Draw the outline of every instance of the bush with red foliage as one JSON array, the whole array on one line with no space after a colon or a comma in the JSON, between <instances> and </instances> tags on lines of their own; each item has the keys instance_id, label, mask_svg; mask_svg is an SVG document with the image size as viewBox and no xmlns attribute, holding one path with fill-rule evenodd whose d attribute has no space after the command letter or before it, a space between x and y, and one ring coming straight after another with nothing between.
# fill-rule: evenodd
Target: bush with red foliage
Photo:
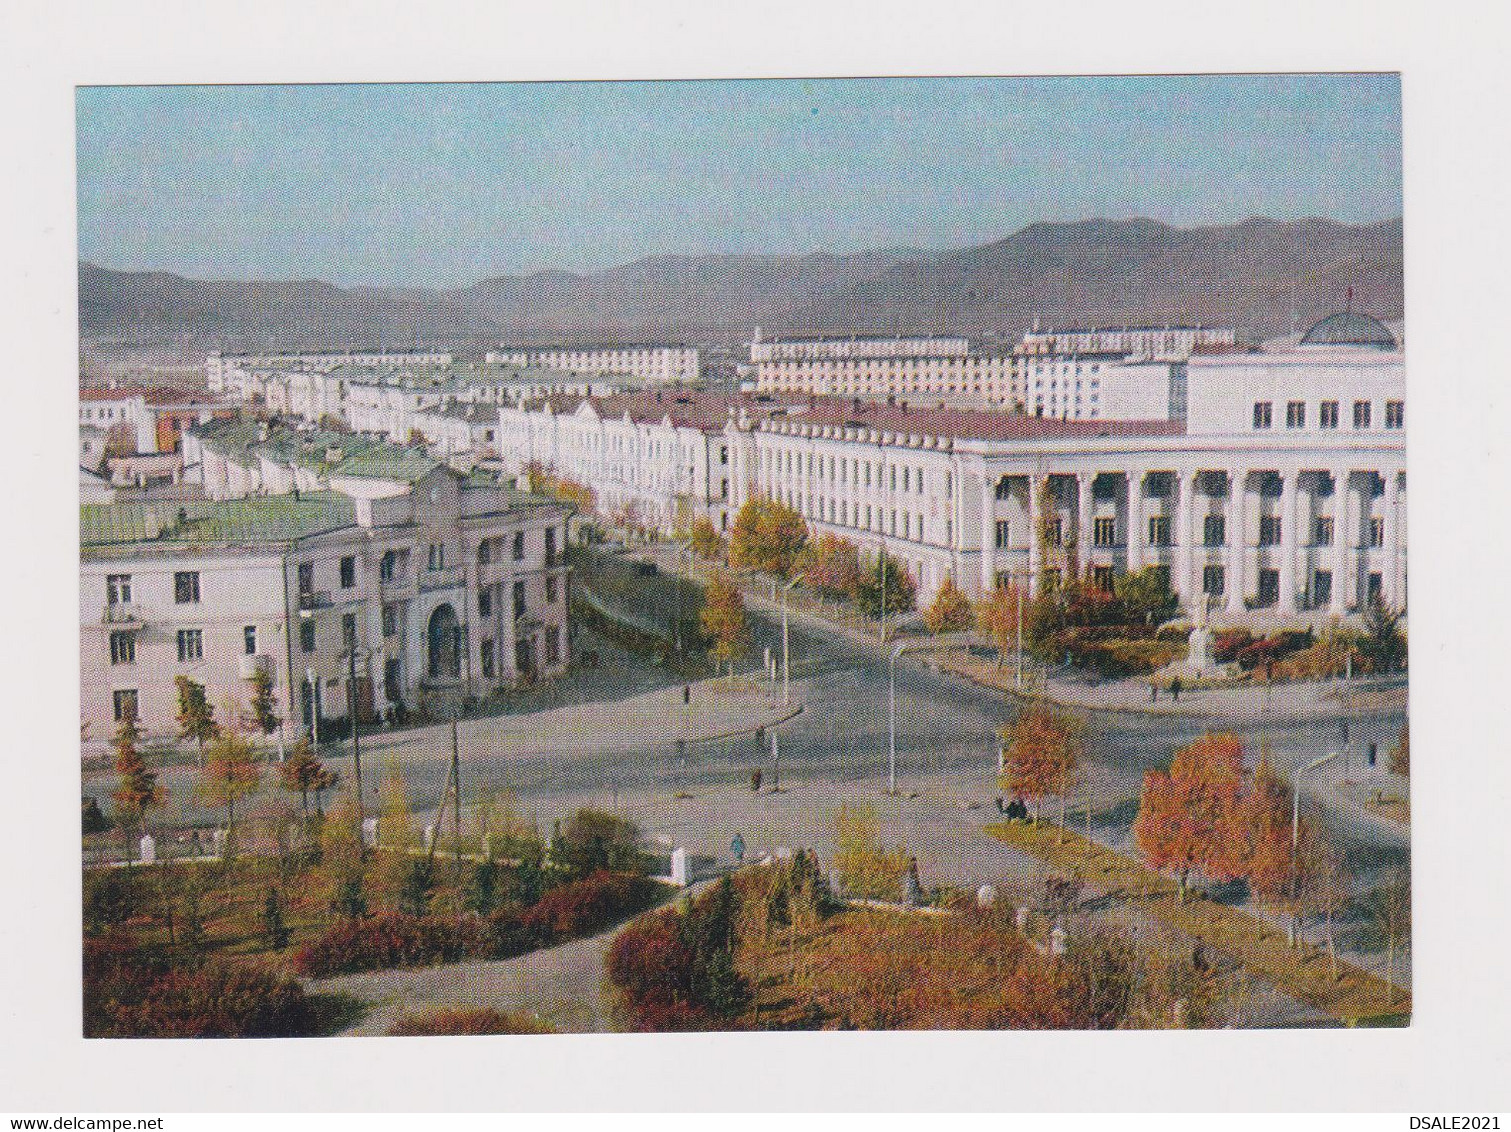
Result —
<instances>
[{"instance_id":1,"label":"bush with red foliage","mask_svg":"<svg viewBox=\"0 0 1511 1132\"><path fill-rule=\"evenodd\" d=\"M382 969L425 966L471 959L499 959L513 957L563 940L592 933L651 905L661 889L655 882L630 874L601 872L548 891L539 902L523 911L511 906L483 918L470 914L457 918L390 913L366 919L344 920L299 948L294 955L295 968L304 975L315 977Z\"/></svg>"},{"instance_id":2,"label":"bush with red foliage","mask_svg":"<svg viewBox=\"0 0 1511 1132\"><path fill-rule=\"evenodd\" d=\"M1245 629L1227 629L1216 632L1212 639L1212 652L1214 661L1219 664L1233 663L1238 657L1241 651L1254 643L1255 638L1251 632Z\"/></svg>"},{"instance_id":3,"label":"bush with red foliage","mask_svg":"<svg viewBox=\"0 0 1511 1132\"><path fill-rule=\"evenodd\" d=\"M102 940L86 940L84 955L84 1030L87 1037L205 1038L216 1037L306 1037L316 1033L317 1017L299 982L257 965L214 962L194 970L174 969L163 962L142 957L128 938L118 935Z\"/></svg>"},{"instance_id":4,"label":"bush with red foliage","mask_svg":"<svg viewBox=\"0 0 1511 1132\"><path fill-rule=\"evenodd\" d=\"M605 961L610 982L619 990L631 1024L638 1031L653 1032L703 1029L709 1023L709 1015L691 1000L695 956L683 934L681 917L675 910L665 909L630 924L614 939Z\"/></svg>"},{"instance_id":5,"label":"bush with red foliage","mask_svg":"<svg viewBox=\"0 0 1511 1132\"><path fill-rule=\"evenodd\" d=\"M390 913L370 918L344 920L299 948L294 955L295 968L302 974L315 977L379 969L423 966L485 956L486 935L478 918L470 916L455 919Z\"/></svg>"},{"instance_id":6,"label":"bush with red foliage","mask_svg":"<svg viewBox=\"0 0 1511 1132\"><path fill-rule=\"evenodd\" d=\"M583 879L550 890L523 914L522 922L526 930L546 938L566 938L588 934L649 906L661 890L656 883L638 875L598 871Z\"/></svg>"}]
</instances>

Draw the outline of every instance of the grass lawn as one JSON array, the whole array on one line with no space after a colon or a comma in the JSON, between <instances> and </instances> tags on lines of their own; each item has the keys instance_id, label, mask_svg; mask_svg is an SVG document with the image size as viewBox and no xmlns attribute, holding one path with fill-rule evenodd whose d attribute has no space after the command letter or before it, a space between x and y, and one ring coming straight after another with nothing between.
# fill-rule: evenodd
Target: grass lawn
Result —
<instances>
[{"instance_id":1,"label":"grass lawn","mask_svg":"<svg viewBox=\"0 0 1511 1132\"><path fill-rule=\"evenodd\" d=\"M989 835L1038 857L1057 868L1077 873L1097 888L1106 890L1167 924L1225 953L1287 994L1348 1023L1402 1024L1411 1011L1410 992L1398 987L1390 997L1384 980L1349 963L1338 962L1339 979L1334 983L1326 951L1310 946L1291 949L1284 934L1268 923L1239 909L1195 897L1179 902L1176 882L1132 859L1045 821L1036 828L1027 824L1001 823L986 827Z\"/></svg>"}]
</instances>

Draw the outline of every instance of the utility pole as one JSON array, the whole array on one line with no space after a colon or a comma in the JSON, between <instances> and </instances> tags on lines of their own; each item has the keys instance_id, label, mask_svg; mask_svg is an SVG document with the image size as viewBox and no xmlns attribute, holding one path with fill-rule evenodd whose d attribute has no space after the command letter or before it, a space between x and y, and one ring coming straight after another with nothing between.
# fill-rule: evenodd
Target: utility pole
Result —
<instances>
[{"instance_id":1,"label":"utility pole","mask_svg":"<svg viewBox=\"0 0 1511 1132\"><path fill-rule=\"evenodd\" d=\"M461 821L460 796L459 727L457 720L453 719L451 728L452 748L451 773L453 784L454 856L455 875L459 884L461 875Z\"/></svg>"},{"instance_id":2,"label":"utility pole","mask_svg":"<svg viewBox=\"0 0 1511 1132\"><path fill-rule=\"evenodd\" d=\"M360 836L361 824L365 816L360 757L360 747L355 690L356 666L356 647L354 642L348 652L348 680L347 684L348 716L351 733L353 765L357 807L358 832Z\"/></svg>"}]
</instances>

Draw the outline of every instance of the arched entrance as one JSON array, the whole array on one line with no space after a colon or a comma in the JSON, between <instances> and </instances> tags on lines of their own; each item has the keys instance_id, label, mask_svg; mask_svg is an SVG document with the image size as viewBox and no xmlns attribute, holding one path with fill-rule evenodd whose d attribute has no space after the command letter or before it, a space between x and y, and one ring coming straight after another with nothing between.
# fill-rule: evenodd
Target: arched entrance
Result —
<instances>
[{"instance_id":1,"label":"arched entrance","mask_svg":"<svg viewBox=\"0 0 1511 1132\"><path fill-rule=\"evenodd\" d=\"M449 603L444 603L436 607L429 620L428 633L428 673L431 678L455 679L460 677L460 628L455 611Z\"/></svg>"}]
</instances>

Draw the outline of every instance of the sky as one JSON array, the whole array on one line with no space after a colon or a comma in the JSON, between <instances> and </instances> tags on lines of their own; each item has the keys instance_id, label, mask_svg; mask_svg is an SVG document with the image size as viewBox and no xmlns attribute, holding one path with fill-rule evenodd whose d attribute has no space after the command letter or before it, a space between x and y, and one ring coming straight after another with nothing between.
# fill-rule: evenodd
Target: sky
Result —
<instances>
[{"instance_id":1,"label":"sky","mask_svg":"<svg viewBox=\"0 0 1511 1132\"><path fill-rule=\"evenodd\" d=\"M104 267L231 279L322 279L341 285L460 287L491 276L543 270L588 271L664 254L846 252L885 247L954 248L999 239L1035 222L1143 216L1182 226L1315 216L1360 224L1401 215L1401 85L1394 74L1010 79L911 79L492 84L80 88L77 97L79 256Z\"/></svg>"}]
</instances>

